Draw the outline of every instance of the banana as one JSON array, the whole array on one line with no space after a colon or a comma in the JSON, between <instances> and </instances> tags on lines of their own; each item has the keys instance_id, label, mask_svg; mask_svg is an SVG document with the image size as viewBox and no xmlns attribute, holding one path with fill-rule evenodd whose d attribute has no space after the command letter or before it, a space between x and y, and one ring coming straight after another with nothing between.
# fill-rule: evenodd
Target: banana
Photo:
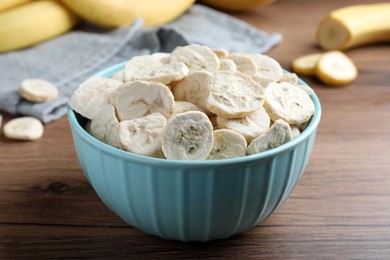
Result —
<instances>
[{"instance_id":1,"label":"banana","mask_svg":"<svg viewBox=\"0 0 390 260\"><path fill-rule=\"evenodd\" d=\"M273 125L262 135L254 139L249 145L247 149L247 153L248 155L259 153L268 150L272 149L286 143L292 139L291 129L289 124L284 121L280 119L275 121Z\"/></svg>"},{"instance_id":2,"label":"banana","mask_svg":"<svg viewBox=\"0 0 390 260\"><path fill-rule=\"evenodd\" d=\"M237 68L236 70L245 74L251 76L255 75L257 72L257 67L255 62L250 56L241 54L239 53L231 53L227 58L231 60L235 63Z\"/></svg>"},{"instance_id":3,"label":"banana","mask_svg":"<svg viewBox=\"0 0 390 260\"><path fill-rule=\"evenodd\" d=\"M146 116L153 113L160 113L167 118L170 117L174 109L174 98L171 92L167 86L158 82L136 80L136 81L127 82L123 84L112 93L111 98L111 102L115 107L119 121L130 120Z\"/></svg>"},{"instance_id":4,"label":"banana","mask_svg":"<svg viewBox=\"0 0 390 260\"><path fill-rule=\"evenodd\" d=\"M283 119L285 121L290 124L297 124L305 122L309 120L314 113L315 106L313 102L307 93L299 88L289 83L285 82L279 83L270 83L266 89L265 87L265 102L264 106L270 117L273 122L279 119Z\"/></svg>"},{"instance_id":5,"label":"banana","mask_svg":"<svg viewBox=\"0 0 390 260\"><path fill-rule=\"evenodd\" d=\"M148 69L140 71L140 73L132 76L132 80L139 80L152 81L159 82L163 84L168 84L174 81L178 81L182 79L189 74L189 70L185 64L181 62L171 63L162 65L158 67Z\"/></svg>"},{"instance_id":6,"label":"banana","mask_svg":"<svg viewBox=\"0 0 390 260\"><path fill-rule=\"evenodd\" d=\"M57 36L73 28L80 20L71 12L56 1L46 0L40 0L18 6L7 11L0 13L0 53L30 46Z\"/></svg>"},{"instance_id":7,"label":"banana","mask_svg":"<svg viewBox=\"0 0 390 260\"><path fill-rule=\"evenodd\" d=\"M69 105L72 109L80 114L86 118L91 119L95 116L98 111L97 109L103 106L110 103L110 96L119 86L123 84L122 82L114 79L106 78L94 77L88 79L79 86L73 93L69 101Z\"/></svg>"},{"instance_id":8,"label":"banana","mask_svg":"<svg viewBox=\"0 0 390 260\"><path fill-rule=\"evenodd\" d=\"M211 48L211 49L217 56L217 57L221 59L226 58L229 56L229 52L227 50L220 48Z\"/></svg>"},{"instance_id":9,"label":"banana","mask_svg":"<svg viewBox=\"0 0 390 260\"><path fill-rule=\"evenodd\" d=\"M225 71L216 72L209 83L210 87L209 95L208 95L206 103L208 110L217 115L226 118L241 118L262 107L264 102L264 95L262 87L256 83L247 75L239 72Z\"/></svg>"},{"instance_id":10,"label":"banana","mask_svg":"<svg viewBox=\"0 0 390 260\"><path fill-rule=\"evenodd\" d=\"M155 68L157 68L163 65L161 61L160 61L158 57L150 55L144 55L140 56L136 56L130 59L126 64L124 68L123 82L127 82L136 79L135 75L139 75L143 71Z\"/></svg>"},{"instance_id":11,"label":"banana","mask_svg":"<svg viewBox=\"0 0 390 260\"><path fill-rule=\"evenodd\" d=\"M198 111L190 111L188 112L182 113L172 116L168 121L163 134L162 141L162 149L164 154L167 159L182 160L203 160L207 158L213 147L213 128L211 123L206 114Z\"/></svg>"},{"instance_id":12,"label":"banana","mask_svg":"<svg viewBox=\"0 0 390 260\"><path fill-rule=\"evenodd\" d=\"M1 1L0 2L0 12L2 12L9 9L14 8L14 7L31 1L33 0L3 0Z\"/></svg>"},{"instance_id":13,"label":"banana","mask_svg":"<svg viewBox=\"0 0 390 260\"><path fill-rule=\"evenodd\" d=\"M246 155L247 144L245 138L240 134L236 132L226 129L221 129L213 131L213 138L214 140L213 147L210 153L207 158L207 160L215 160L233 158L242 157Z\"/></svg>"},{"instance_id":14,"label":"banana","mask_svg":"<svg viewBox=\"0 0 390 260\"><path fill-rule=\"evenodd\" d=\"M162 153L161 149L162 145L162 137L164 129L166 125L166 119L162 114L158 113L153 113L143 117L139 118L130 120L123 121L119 123L119 143L121 148L127 151L138 154L148 156L162 158Z\"/></svg>"},{"instance_id":15,"label":"banana","mask_svg":"<svg viewBox=\"0 0 390 260\"><path fill-rule=\"evenodd\" d=\"M253 54L253 56L252 57L257 66L257 75L268 77L274 80L274 81L278 81L282 76L283 74L283 70L280 64L276 60L269 56L261 54Z\"/></svg>"},{"instance_id":16,"label":"banana","mask_svg":"<svg viewBox=\"0 0 390 260\"><path fill-rule=\"evenodd\" d=\"M318 61L322 55L322 53L312 53L314 54L310 54L299 57L293 60L292 65L292 67L293 71L301 75L312 76L316 75L315 74L315 69L318 62Z\"/></svg>"},{"instance_id":17,"label":"banana","mask_svg":"<svg viewBox=\"0 0 390 260\"><path fill-rule=\"evenodd\" d=\"M131 24L138 16L144 19L144 26L155 26L170 22L186 11L196 0L182 0L178 1L174 0L150 0L146 1L130 0L118 0L114 1L110 0L62 0L62 3L81 17L90 22L101 26L110 28L127 25Z\"/></svg>"},{"instance_id":18,"label":"banana","mask_svg":"<svg viewBox=\"0 0 390 260\"><path fill-rule=\"evenodd\" d=\"M316 69L316 74L319 79L326 84L331 85L344 85L352 82L357 76L358 72L356 67L350 58L343 53L339 51L329 51L322 55L317 64Z\"/></svg>"},{"instance_id":19,"label":"banana","mask_svg":"<svg viewBox=\"0 0 390 260\"><path fill-rule=\"evenodd\" d=\"M378 3L376 4L369 4L349 6L333 11L321 21L317 29L316 38L319 45L326 50L342 50L361 45L384 42L390 42L390 3Z\"/></svg>"},{"instance_id":20,"label":"banana","mask_svg":"<svg viewBox=\"0 0 390 260\"><path fill-rule=\"evenodd\" d=\"M21 140L36 140L42 137L44 132L44 128L42 124L38 119L31 117L22 117L16 118L11 120L4 125L3 132L6 137L10 139Z\"/></svg>"},{"instance_id":21,"label":"banana","mask_svg":"<svg viewBox=\"0 0 390 260\"><path fill-rule=\"evenodd\" d=\"M119 147L119 135L118 133L119 123L115 113L115 109L113 105L107 104L101 107L97 113L92 119L89 127L89 131L87 130L90 133L96 138L105 143L117 148Z\"/></svg>"},{"instance_id":22,"label":"banana","mask_svg":"<svg viewBox=\"0 0 390 260\"><path fill-rule=\"evenodd\" d=\"M48 81L40 79L27 79L22 81L19 90L20 95L27 100L31 102L44 102L57 98L59 94L58 88L55 85Z\"/></svg>"},{"instance_id":23,"label":"banana","mask_svg":"<svg viewBox=\"0 0 390 260\"><path fill-rule=\"evenodd\" d=\"M231 59L221 58L220 61L220 70L237 71L237 67L236 63L232 60Z\"/></svg>"},{"instance_id":24,"label":"banana","mask_svg":"<svg viewBox=\"0 0 390 260\"><path fill-rule=\"evenodd\" d=\"M256 7L263 6L269 4L275 0L202 0L201 2L205 4L219 9L231 11L241 11Z\"/></svg>"}]
</instances>

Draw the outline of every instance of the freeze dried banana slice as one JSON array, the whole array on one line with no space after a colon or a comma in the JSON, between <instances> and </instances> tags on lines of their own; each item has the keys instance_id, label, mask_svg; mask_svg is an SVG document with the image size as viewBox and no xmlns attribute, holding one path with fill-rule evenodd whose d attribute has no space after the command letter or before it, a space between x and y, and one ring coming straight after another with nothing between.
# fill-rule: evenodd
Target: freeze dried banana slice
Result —
<instances>
[{"instance_id":1,"label":"freeze dried banana slice","mask_svg":"<svg viewBox=\"0 0 390 260\"><path fill-rule=\"evenodd\" d=\"M127 82L121 85L111 96L111 102L115 107L119 121L129 120L143 117L153 113L161 113L163 116L168 117L173 113L174 107L174 98L172 93L167 86L157 82L145 81L136 80L136 81Z\"/></svg>"},{"instance_id":2,"label":"freeze dried banana slice","mask_svg":"<svg viewBox=\"0 0 390 260\"><path fill-rule=\"evenodd\" d=\"M275 81L277 81L281 78L283 74L283 70L279 63L274 59L266 55L260 54L255 54L252 56L257 66L257 73L262 76L265 76L271 78Z\"/></svg>"},{"instance_id":3,"label":"freeze dried banana slice","mask_svg":"<svg viewBox=\"0 0 390 260\"><path fill-rule=\"evenodd\" d=\"M77 88L73 93L69 101L69 104L72 109L86 118L92 119L97 112L99 108L106 104L110 104L110 97L111 93L115 91L124 82L113 79L107 78L94 77L89 79L88 79Z\"/></svg>"},{"instance_id":4,"label":"freeze dried banana slice","mask_svg":"<svg viewBox=\"0 0 390 260\"><path fill-rule=\"evenodd\" d=\"M223 59L229 56L229 52L227 50L219 48L211 48L212 51L216 54L218 58Z\"/></svg>"},{"instance_id":5,"label":"freeze dried banana slice","mask_svg":"<svg viewBox=\"0 0 390 260\"><path fill-rule=\"evenodd\" d=\"M284 73L281 78L280 78L278 82L285 82L295 85L299 84L298 83L298 78L296 74L295 73L291 73L287 72L288 73Z\"/></svg>"},{"instance_id":6,"label":"freeze dried banana slice","mask_svg":"<svg viewBox=\"0 0 390 260\"><path fill-rule=\"evenodd\" d=\"M208 47L203 45L192 44L182 47L176 47L171 54L170 59L170 63L177 62L182 62L187 65L190 71L199 70L207 70L213 73L219 70L220 64L218 56Z\"/></svg>"},{"instance_id":7,"label":"freeze dried banana slice","mask_svg":"<svg viewBox=\"0 0 390 260\"><path fill-rule=\"evenodd\" d=\"M106 104L100 108L99 112L92 118L90 126L89 131L95 138L114 147L119 148L119 139L118 132L119 122L116 116L115 110L114 106L110 104Z\"/></svg>"},{"instance_id":8,"label":"freeze dried banana slice","mask_svg":"<svg viewBox=\"0 0 390 260\"><path fill-rule=\"evenodd\" d=\"M290 124L297 124L308 121L314 113L314 104L307 93L291 84L289 83L284 82L280 83L270 83L264 91L266 100L264 106L270 117L272 121L276 121L278 119L282 119Z\"/></svg>"},{"instance_id":9,"label":"freeze dried banana slice","mask_svg":"<svg viewBox=\"0 0 390 260\"><path fill-rule=\"evenodd\" d=\"M237 71L241 72L250 76L252 76L256 74L257 72L257 66L253 59L249 56L244 54L237 53L233 53L227 57L232 60L233 60L237 67Z\"/></svg>"},{"instance_id":10,"label":"freeze dried banana slice","mask_svg":"<svg viewBox=\"0 0 390 260\"><path fill-rule=\"evenodd\" d=\"M22 81L19 90L20 95L27 100L31 102L45 102L57 98L59 94L58 88L55 85L48 81L41 79L27 79Z\"/></svg>"},{"instance_id":11,"label":"freeze dried banana slice","mask_svg":"<svg viewBox=\"0 0 390 260\"><path fill-rule=\"evenodd\" d=\"M296 125L292 125L290 126L291 128L291 134L292 138L290 139L293 139L300 135L300 131L298 127Z\"/></svg>"},{"instance_id":12,"label":"freeze dried banana slice","mask_svg":"<svg viewBox=\"0 0 390 260\"><path fill-rule=\"evenodd\" d=\"M211 151L213 146L213 128L211 123L208 118L204 113L196 111L190 111L184 113L178 114L171 117L168 121L163 134L162 143L162 149L164 154L167 159L184 160L205 160Z\"/></svg>"},{"instance_id":13,"label":"freeze dried banana slice","mask_svg":"<svg viewBox=\"0 0 390 260\"><path fill-rule=\"evenodd\" d=\"M160 52L156 52L158 53L153 53L151 56L158 59L162 64L168 64L170 61L170 53Z\"/></svg>"},{"instance_id":14,"label":"freeze dried banana slice","mask_svg":"<svg viewBox=\"0 0 390 260\"><path fill-rule=\"evenodd\" d=\"M150 69L159 67L163 65L158 56L146 55L142 55L144 56L136 56L130 59L125 66L124 69L123 81L126 82L138 79L138 77L142 72L143 71Z\"/></svg>"},{"instance_id":15,"label":"freeze dried banana slice","mask_svg":"<svg viewBox=\"0 0 390 260\"><path fill-rule=\"evenodd\" d=\"M42 124L38 119L31 117L19 117L9 121L4 125L3 132L6 137L10 139L21 140L36 140L42 137L44 132L44 128Z\"/></svg>"},{"instance_id":16,"label":"freeze dried banana slice","mask_svg":"<svg viewBox=\"0 0 390 260\"><path fill-rule=\"evenodd\" d=\"M133 80L137 80L154 81L159 82L163 84L168 84L173 81L177 81L182 79L186 76L187 76L189 71L187 67L184 63L180 62L175 62L177 63L171 63L163 65L159 67L153 67L142 71L138 74L134 75L132 78Z\"/></svg>"},{"instance_id":17,"label":"freeze dried banana slice","mask_svg":"<svg viewBox=\"0 0 390 260\"><path fill-rule=\"evenodd\" d=\"M127 151L138 154L148 156L161 158L162 156L161 150L162 142L162 137L164 129L166 125L166 119L162 114L158 113L153 113L141 118L130 120L123 121L119 123L119 144L121 148Z\"/></svg>"},{"instance_id":18,"label":"freeze dried banana slice","mask_svg":"<svg viewBox=\"0 0 390 260\"><path fill-rule=\"evenodd\" d=\"M174 110L172 116L176 114L178 114L190 111L199 111L204 113L204 110L192 103L185 101L175 101Z\"/></svg>"},{"instance_id":19,"label":"freeze dried banana slice","mask_svg":"<svg viewBox=\"0 0 390 260\"><path fill-rule=\"evenodd\" d=\"M226 118L241 118L246 116L262 106L264 102L264 97L263 88L252 80L248 75L238 72L224 71L216 72L209 82L209 95L206 102L208 110L219 116Z\"/></svg>"},{"instance_id":20,"label":"freeze dried banana slice","mask_svg":"<svg viewBox=\"0 0 390 260\"><path fill-rule=\"evenodd\" d=\"M240 134L231 130L225 129L221 129L213 131L213 139L214 137L213 147L207 159L208 160L215 160L233 158L242 157L246 155L247 143L244 137Z\"/></svg>"},{"instance_id":21,"label":"freeze dried banana slice","mask_svg":"<svg viewBox=\"0 0 390 260\"><path fill-rule=\"evenodd\" d=\"M220 70L237 71L237 66L234 62L233 60L229 59L222 58L224 59L220 59Z\"/></svg>"},{"instance_id":22,"label":"freeze dried banana slice","mask_svg":"<svg viewBox=\"0 0 390 260\"><path fill-rule=\"evenodd\" d=\"M247 154L254 154L262 152L279 146L286 143L292 139L291 133L291 129L289 124L280 119L275 121L273 125L262 135L254 139L250 144L247 149Z\"/></svg>"},{"instance_id":23,"label":"freeze dried banana slice","mask_svg":"<svg viewBox=\"0 0 390 260\"><path fill-rule=\"evenodd\" d=\"M185 90L185 99L190 102L196 105L204 110L208 113L207 103L207 99L209 94L209 83L213 76L213 74L205 70L199 71L194 71L176 85L181 85Z\"/></svg>"},{"instance_id":24,"label":"freeze dried banana slice","mask_svg":"<svg viewBox=\"0 0 390 260\"><path fill-rule=\"evenodd\" d=\"M122 70L118 71L111 76L111 78L116 80L124 82L123 81L123 76L124 72L125 71Z\"/></svg>"},{"instance_id":25,"label":"freeze dried banana slice","mask_svg":"<svg viewBox=\"0 0 390 260\"><path fill-rule=\"evenodd\" d=\"M270 126L270 118L267 112L262 108L251 113L247 116L243 118L236 118L228 119L218 116L217 117L217 124L219 128L229 129L241 134L246 140L249 143L255 138L262 134L268 130Z\"/></svg>"},{"instance_id":26,"label":"freeze dried banana slice","mask_svg":"<svg viewBox=\"0 0 390 260\"><path fill-rule=\"evenodd\" d=\"M266 88L267 87L269 83L274 82L276 81L271 78L263 75L254 75L253 77L252 75L252 80L256 81L255 82L259 84L264 88Z\"/></svg>"}]
</instances>

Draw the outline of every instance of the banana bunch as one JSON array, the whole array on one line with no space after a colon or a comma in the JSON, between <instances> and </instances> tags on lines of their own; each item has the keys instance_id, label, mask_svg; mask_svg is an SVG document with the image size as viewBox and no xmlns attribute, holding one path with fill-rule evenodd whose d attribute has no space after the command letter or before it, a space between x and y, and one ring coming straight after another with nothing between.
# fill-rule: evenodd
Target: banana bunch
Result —
<instances>
[{"instance_id":1,"label":"banana bunch","mask_svg":"<svg viewBox=\"0 0 390 260\"><path fill-rule=\"evenodd\" d=\"M274 1L275 0L202 0L201 2L205 4L216 8L219 9L231 11L241 11L246 10L259 6L263 6L268 4Z\"/></svg>"},{"instance_id":2,"label":"banana bunch","mask_svg":"<svg viewBox=\"0 0 390 260\"><path fill-rule=\"evenodd\" d=\"M43 0L0 0L0 53L15 50L33 45L57 36L70 30L79 23L81 18L95 24L108 28L112 28L131 24L137 18L142 16L145 26L154 26L166 23L176 18L186 11L196 0L150 0L146 1L128 0Z\"/></svg>"}]
</instances>

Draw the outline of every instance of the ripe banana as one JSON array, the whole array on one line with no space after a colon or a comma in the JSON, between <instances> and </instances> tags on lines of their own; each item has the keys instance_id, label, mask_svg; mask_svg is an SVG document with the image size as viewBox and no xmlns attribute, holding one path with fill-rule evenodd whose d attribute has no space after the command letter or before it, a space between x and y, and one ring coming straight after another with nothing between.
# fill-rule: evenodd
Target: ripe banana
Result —
<instances>
[{"instance_id":1,"label":"ripe banana","mask_svg":"<svg viewBox=\"0 0 390 260\"><path fill-rule=\"evenodd\" d=\"M79 19L73 14L59 3L57 1L44 0L40 1L35 1L16 7L4 12L0 13L0 53L3 52L26 47L43 41L61 34L69 30L78 23Z\"/></svg>"},{"instance_id":2,"label":"ripe banana","mask_svg":"<svg viewBox=\"0 0 390 260\"><path fill-rule=\"evenodd\" d=\"M142 17L144 21L144 26L154 26L169 22L177 17L187 10L196 0L182 0L178 1L174 0L150 0L146 1L128 0L118 0L114 1L110 0L61 0L65 5L81 17L88 21L101 26L111 28L130 24L138 17Z\"/></svg>"},{"instance_id":3,"label":"ripe banana","mask_svg":"<svg viewBox=\"0 0 390 260\"><path fill-rule=\"evenodd\" d=\"M323 48L327 50L344 50L351 47L373 43L386 42L390 42L390 3L380 3L376 4L372 4L358 5L342 8L332 12L320 22L316 35L318 44Z\"/></svg>"},{"instance_id":4,"label":"ripe banana","mask_svg":"<svg viewBox=\"0 0 390 260\"><path fill-rule=\"evenodd\" d=\"M14 7L25 3L28 2L33 1L31 0L1 0L0 3L0 12L1 12Z\"/></svg>"},{"instance_id":5,"label":"ripe banana","mask_svg":"<svg viewBox=\"0 0 390 260\"><path fill-rule=\"evenodd\" d=\"M202 0L201 2L207 5L220 9L234 11L240 11L249 9L254 7L267 5L268 4L274 1L275 0Z\"/></svg>"}]
</instances>

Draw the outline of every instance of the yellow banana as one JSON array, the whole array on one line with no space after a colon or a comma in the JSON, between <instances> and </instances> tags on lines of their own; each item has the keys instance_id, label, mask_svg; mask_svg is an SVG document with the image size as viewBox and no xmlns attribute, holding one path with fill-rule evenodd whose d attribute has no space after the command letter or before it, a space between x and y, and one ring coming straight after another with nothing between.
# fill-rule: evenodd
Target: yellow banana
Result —
<instances>
[{"instance_id":1,"label":"yellow banana","mask_svg":"<svg viewBox=\"0 0 390 260\"><path fill-rule=\"evenodd\" d=\"M16 7L4 12L0 13L0 52L14 50L32 45L56 36L69 30L78 23L78 18L68 10L56 1L46 0L42 0L40 1L35 1Z\"/></svg>"},{"instance_id":2,"label":"yellow banana","mask_svg":"<svg viewBox=\"0 0 390 260\"><path fill-rule=\"evenodd\" d=\"M318 44L323 48L327 50L344 50L356 46L374 43L385 42L390 42L390 3L379 3L377 4L370 4L350 6L333 11L321 21L317 30L316 36Z\"/></svg>"},{"instance_id":3,"label":"yellow banana","mask_svg":"<svg viewBox=\"0 0 390 260\"><path fill-rule=\"evenodd\" d=\"M166 23L178 17L190 7L196 0L126 0L62 0L63 3L70 9L84 19L92 23L105 27L111 28L130 24L138 17L142 17L144 21L144 26L154 26Z\"/></svg>"},{"instance_id":4,"label":"yellow banana","mask_svg":"<svg viewBox=\"0 0 390 260\"><path fill-rule=\"evenodd\" d=\"M0 3L0 12L1 12L14 7L28 2L33 0L1 0Z\"/></svg>"},{"instance_id":5,"label":"yellow banana","mask_svg":"<svg viewBox=\"0 0 390 260\"><path fill-rule=\"evenodd\" d=\"M275 0L202 0L201 2L205 4L219 9L233 11L240 11L249 9L254 7L267 5L268 4L274 1Z\"/></svg>"}]
</instances>

